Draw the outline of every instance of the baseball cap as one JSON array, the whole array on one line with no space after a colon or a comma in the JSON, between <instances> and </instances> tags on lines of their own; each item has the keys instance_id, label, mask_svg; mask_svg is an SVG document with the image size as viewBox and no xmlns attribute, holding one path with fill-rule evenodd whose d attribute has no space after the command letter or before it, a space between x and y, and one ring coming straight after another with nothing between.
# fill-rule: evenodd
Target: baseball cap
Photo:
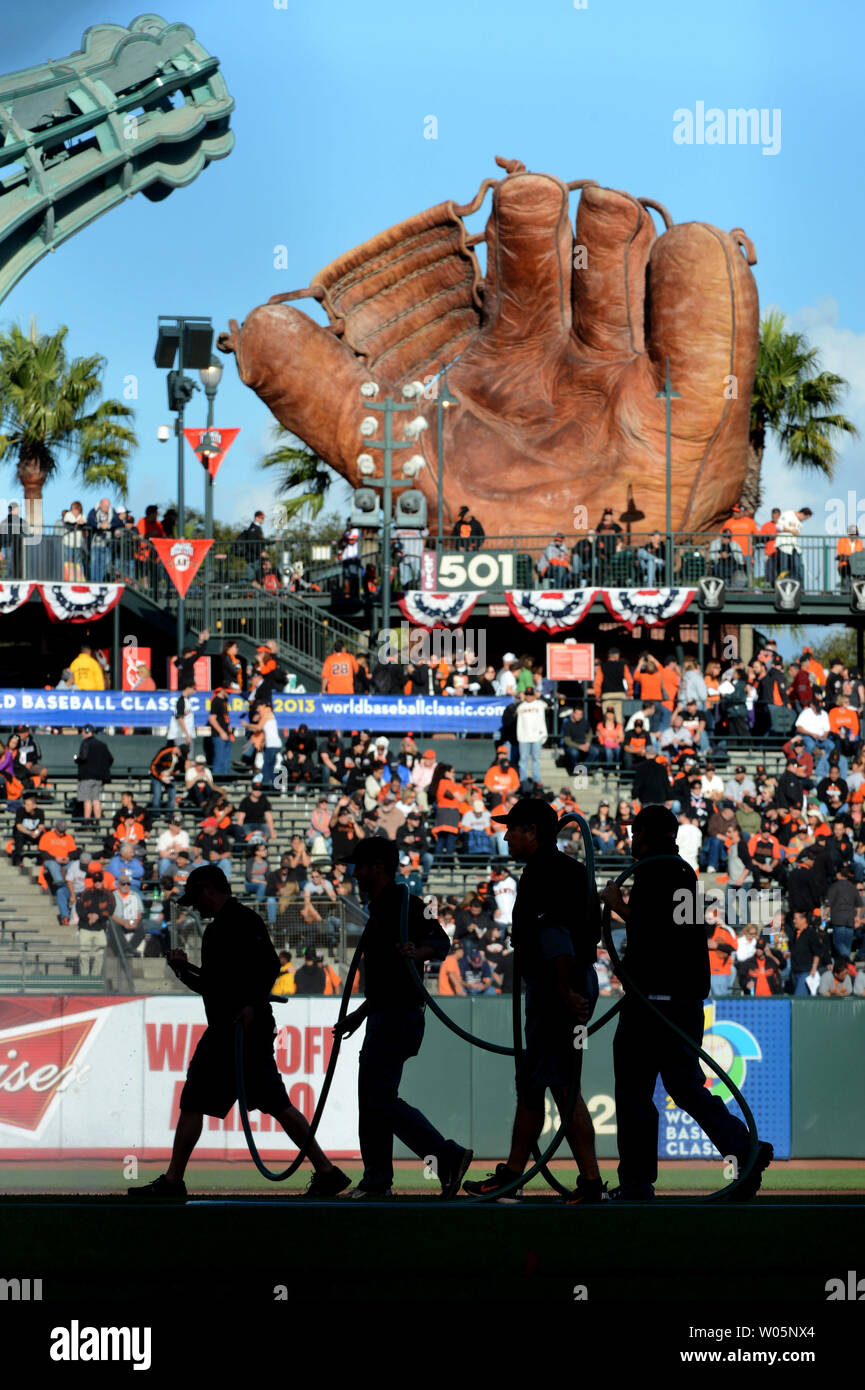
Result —
<instances>
[{"instance_id":1,"label":"baseball cap","mask_svg":"<svg viewBox=\"0 0 865 1390\"><path fill-rule=\"evenodd\" d=\"M492 817L493 821L505 824L509 827L521 827L534 824L542 835L552 835L558 826L558 816L550 804L537 798L526 797L517 801L506 815Z\"/></svg>"},{"instance_id":2,"label":"baseball cap","mask_svg":"<svg viewBox=\"0 0 865 1390\"><path fill-rule=\"evenodd\" d=\"M62 818L57 818L54 823L54 828L61 832L65 832L67 824L66 820Z\"/></svg>"},{"instance_id":3,"label":"baseball cap","mask_svg":"<svg viewBox=\"0 0 865 1390\"><path fill-rule=\"evenodd\" d=\"M496 751L498 753L509 753L510 749L508 744L502 744L497 746Z\"/></svg>"},{"instance_id":4,"label":"baseball cap","mask_svg":"<svg viewBox=\"0 0 865 1390\"><path fill-rule=\"evenodd\" d=\"M436 756L435 751L431 749L426 749L422 755L424 759L435 760Z\"/></svg>"},{"instance_id":5,"label":"baseball cap","mask_svg":"<svg viewBox=\"0 0 865 1390\"><path fill-rule=\"evenodd\" d=\"M170 818L170 824L182 824L183 818L182 814L176 811Z\"/></svg>"},{"instance_id":6,"label":"baseball cap","mask_svg":"<svg viewBox=\"0 0 865 1390\"><path fill-rule=\"evenodd\" d=\"M93 726L87 723L83 728L82 732L85 734L93 734Z\"/></svg>"},{"instance_id":7,"label":"baseball cap","mask_svg":"<svg viewBox=\"0 0 865 1390\"><path fill-rule=\"evenodd\" d=\"M513 662L517 659L515 654L511 652L506 652L502 658L503 664L507 664Z\"/></svg>"},{"instance_id":8,"label":"baseball cap","mask_svg":"<svg viewBox=\"0 0 865 1390\"><path fill-rule=\"evenodd\" d=\"M317 957L315 948L310 946L305 949L304 954L304 959L308 961L315 961Z\"/></svg>"},{"instance_id":9,"label":"baseball cap","mask_svg":"<svg viewBox=\"0 0 865 1390\"><path fill-rule=\"evenodd\" d=\"M206 757L202 754L198 754L194 760L196 764L206 764Z\"/></svg>"},{"instance_id":10,"label":"baseball cap","mask_svg":"<svg viewBox=\"0 0 865 1390\"><path fill-rule=\"evenodd\" d=\"M747 770L745 766L740 764L735 766L734 773L746 773Z\"/></svg>"},{"instance_id":11,"label":"baseball cap","mask_svg":"<svg viewBox=\"0 0 865 1390\"><path fill-rule=\"evenodd\" d=\"M260 772L252 778L252 783L250 784L254 787L257 786L261 786L263 782L263 776Z\"/></svg>"}]
</instances>

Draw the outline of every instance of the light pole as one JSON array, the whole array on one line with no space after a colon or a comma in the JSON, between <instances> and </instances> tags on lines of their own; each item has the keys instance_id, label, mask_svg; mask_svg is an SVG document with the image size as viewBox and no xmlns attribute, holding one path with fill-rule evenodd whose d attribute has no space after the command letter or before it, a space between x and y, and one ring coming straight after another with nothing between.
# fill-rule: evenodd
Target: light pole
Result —
<instances>
[{"instance_id":1,"label":"light pole","mask_svg":"<svg viewBox=\"0 0 865 1390\"><path fill-rule=\"evenodd\" d=\"M154 357L155 365L160 368L172 368L177 355L177 369L168 372L168 408L176 414L175 427L178 448L177 461L177 523L178 539L184 539L185 523L184 469L184 436L183 427L184 411L198 385L183 373L185 368L207 368L211 362L213 330L211 319L201 316L159 316L157 341ZM177 655L182 657L185 640L185 606L183 598L178 593L177 620Z\"/></svg>"},{"instance_id":2,"label":"light pole","mask_svg":"<svg viewBox=\"0 0 865 1390\"><path fill-rule=\"evenodd\" d=\"M379 424L374 416L367 416L361 421L360 432L365 440L365 449L377 449L382 451L382 475L374 477L375 459L368 453L360 453L357 461L359 473L363 479L363 485L383 490L382 552L383 556L382 594L382 630L389 631L391 602L390 545L392 494L394 489L413 486L413 479L425 462L421 455L414 455L405 463L406 482L395 481L393 477L393 451L415 447L415 439L426 423L420 416L410 423L414 428L409 438L402 442L393 437L393 416L395 412L417 411L414 400L423 390L421 383L410 383L402 388L406 403L398 403L388 396L378 405L371 398L378 393L378 386L372 382L365 382L360 389L365 398L366 408L384 414L384 431L382 440L372 438Z\"/></svg>"},{"instance_id":3,"label":"light pole","mask_svg":"<svg viewBox=\"0 0 865 1390\"><path fill-rule=\"evenodd\" d=\"M680 393L673 390L669 370L669 358L665 358L665 380L664 389L656 394L657 398L665 397L666 433L666 553L665 581L668 587L673 584L673 549L671 511L671 410L672 400L680 398Z\"/></svg>"},{"instance_id":4,"label":"light pole","mask_svg":"<svg viewBox=\"0 0 865 1390\"><path fill-rule=\"evenodd\" d=\"M210 438L210 431L214 424L215 399L223 372L222 364L215 355L211 355L210 365L199 370L199 375L207 400L206 433L198 448L205 466L204 532L206 538L212 539L213 523L213 496L214 480L210 471L210 457L219 450L215 449ZM205 557L205 568L203 606L203 627L209 631L210 601L210 585L212 577L212 546Z\"/></svg>"},{"instance_id":5,"label":"light pole","mask_svg":"<svg viewBox=\"0 0 865 1390\"><path fill-rule=\"evenodd\" d=\"M443 521L443 476L444 458L443 427L444 411L448 406L458 403L456 398L449 392L447 384L447 368L441 376L437 400L437 465L438 485L437 508L437 568L441 565Z\"/></svg>"}]
</instances>

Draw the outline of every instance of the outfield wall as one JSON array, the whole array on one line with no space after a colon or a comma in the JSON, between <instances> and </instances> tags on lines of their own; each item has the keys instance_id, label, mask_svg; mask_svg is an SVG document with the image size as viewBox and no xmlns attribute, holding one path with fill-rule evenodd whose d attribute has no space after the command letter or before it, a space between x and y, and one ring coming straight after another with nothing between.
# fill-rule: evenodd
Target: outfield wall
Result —
<instances>
[{"instance_id":1,"label":"outfield wall","mask_svg":"<svg viewBox=\"0 0 865 1390\"><path fill-rule=\"evenodd\" d=\"M160 1158L169 1152L186 1066L205 1024L201 1000L193 996L17 996L0 997L0 1159ZM730 1073L754 1111L761 1135L773 1142L778 1158L865 1158L865 1000L784 999L708 1001L704 1046ZM512 1059L466 1046L429 1013L421 1056L407 1063L402 1091L447 1135L473 1147L478 1157L500 1158L507 1150L514 1099ZM279 1030L275 1055L293 1103L310 1116L317 1100L332 1046L338 999L293 999L274 1008ZM318 1138L333 1156L357 1155L356 1073L362 1033L346 1041ZM616 1128L610 1025L590 1038L585 1052L583 1090L595 1122L599 1155L616 1156ZM680 1114L658 1086L659 1154L666 1158L711 1158L713 1148L689 1118ZM442 1000L455 1022L492 1042L510 1044L511 999ZM222 1121L206 1120L198 1157L243 1160L246 1150L236 1108ZM252 1121L262 1152L277 1162L291 1152L267 1118L255 1114ZM551 1135L556 1115L549 1109L545 1134ZM397 1144L397 1156L410 1156Z\"/></svg>"}]
</instances>

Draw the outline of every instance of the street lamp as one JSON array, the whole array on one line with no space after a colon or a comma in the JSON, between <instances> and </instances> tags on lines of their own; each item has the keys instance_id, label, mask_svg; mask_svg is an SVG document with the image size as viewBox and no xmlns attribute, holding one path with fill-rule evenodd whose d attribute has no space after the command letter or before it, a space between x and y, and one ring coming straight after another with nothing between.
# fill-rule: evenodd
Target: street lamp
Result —
<instances>
[{"instance_id":1,"label":"street lamp","mask_svg":"<svg viewBox=\"0 0 865 1390\"><path fill-rule=\"evenodd\" d=\"M673 547L671 513L671 410L672 400L680 398L680 393L673 390L669 370L669 358L665 358L665 378L664 389L656 394L657 398L665 397L666 433L666 552L665 581L668 587L673 585Z\"/></svg>"},{"instance_id":2,"label":"street lamp","mask_svg":"<svg viewBox=\"0 0 865 1390\"><path fill-rule=\"evenodd\" d=\"M177 369L168 371L168 408L175 413L175 433L178 445L177 460L177 486L178 538L183 540L185 529L184 463L184 438L183 427L184 411L198 385L190 378L184 375L185 368L208 368L212 361L213 324L211 319L203 316L159 316L157 342L154 354L155 365L160 368L172 368L177 355ZM185 606L183 598L178 594L177 617L177 656L182 657L185 640Z\"/></svg>"},{"instance_id":3,"label":"street lamp","mask_svg":"<svg viewBox=\"0 0 865 1390\"><path fill-rule=\"evenodd\" d=\"M213 492L214 482L209 465L210 458L220 452L219 444L211 434L214 423L215 397L223 374L223 367L218 357L212 354L209 366L199 369L199 375L207 400L206 431L197 450L205 465L204 532L205 538L212 539L213 525ZM203 609L203 627L209 630L210 586L212 578L212 546L205 557L205 571Z\"/></svg>"},{"instance_id":4,"label":"street lamp","mask_svg":"<svg viewBox=\"0 0 865 1390\"><path fill-rule=\"evenodd\" d=\"M457 399L449 392L447 384L447 368L442 372L437 399L437 462L438 484L437 511L437 565L441 563L443 521L443 428L444 410L451 405L458 403Z\"/></svg>"},{"instance_id":5,"label":"street lamp","mask_svg":"<svg viewBox=\"0 0 865 1390\"><path fill-rule=\"evenodd\" d=\"M415 453L404 467L405 482L396 481L393 476L393 451L416 448L415 440L419 431L415 429L414 436L402 441L395 440L393 434L393 412L416 411L415 397L424 390L422 383L411 383L403 387L404 403L399 403L387 396L380 404L372 403L379 390L375 382L366 382L361 386L360 391L366 402L366 409L384 414L384 433L381 439L371 438L379 426L375 415L365 416L360 425L360 433L364 440L364 452L358 455L357 466L365 486L383 490L382 513L382 547L383 563L382 586L382 630L389 631L391 603L390 538L392 515L392 493L395 488L410 487L423 459ZM382 451L382 473L380 477L374 477L375 457L366 450L377 449Z\"/></svg>"}]
</instances>

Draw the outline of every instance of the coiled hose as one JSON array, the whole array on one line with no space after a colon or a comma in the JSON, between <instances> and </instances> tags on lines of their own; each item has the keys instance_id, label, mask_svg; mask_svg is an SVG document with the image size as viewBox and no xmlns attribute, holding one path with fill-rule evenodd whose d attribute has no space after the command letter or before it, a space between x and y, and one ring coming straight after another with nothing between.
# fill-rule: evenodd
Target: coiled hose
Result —
<instances>
[{"instance_id":1,"label":"coiled hose","mask_svg":"<svg viewBox=\"0 0 865 1390\"><path fill-rule=\"evenodd\" d=\"M678 1201L726 1201L743 1184L756 1162L759 1140L753 1114L737 1086L719 1064L647 998L633 982L612 941L610 907L605 904L602 921L603 939L617 974L631 996L662 1020L726 1085L742 1110L749 1131L750 1145L747 1161L733 1182L701 1199L685 1198ZM235 1032L235 1060L239 1111L243 1130L254 1165L266 1179L279 1183L294 1175L305 1159L323 1114L337 1064L342 1039L337 1032L316 1108L308 1132L293 1161L280 1173L271 1172L260 1157L250 1128L246 1099L243 1054L244 1028L238 1022ZM422 999L449 1030L472 1045L497 1054L513 1056L517 1066L522 1052L522 1021L519 958L515 954L513 1001L513 1047L509 1047L480 1038L457 1025L426 989L414 962L406 958L406 965ZM547 1148L541 1153L536 1143L533 1147L534 1164L505 1187L469 1201L473 1204L495 1200L529 1183L539 1172L560 1195L571 1194L547 1167L565 1137L579 1091L577 1070L575 1066L559 1125ZM582 816L572 812L559 821L559 830L571 823L578 824L585 848L589 903L595 891L594 849L590 828ZM364 944L362 935L352 958L341 997L337 1026L345 1019ZM644 864L666 860L682 861L678 855L656 855L636 862L614 880L619 887ZM400 909L400 943L408 942L409 889L403 885ZM585 1030L588 1038L615 1017L624 1001L620 1000ZM270 996L273 1002L288 1002L285 996Z\"/></svg>"}]
</instances>

